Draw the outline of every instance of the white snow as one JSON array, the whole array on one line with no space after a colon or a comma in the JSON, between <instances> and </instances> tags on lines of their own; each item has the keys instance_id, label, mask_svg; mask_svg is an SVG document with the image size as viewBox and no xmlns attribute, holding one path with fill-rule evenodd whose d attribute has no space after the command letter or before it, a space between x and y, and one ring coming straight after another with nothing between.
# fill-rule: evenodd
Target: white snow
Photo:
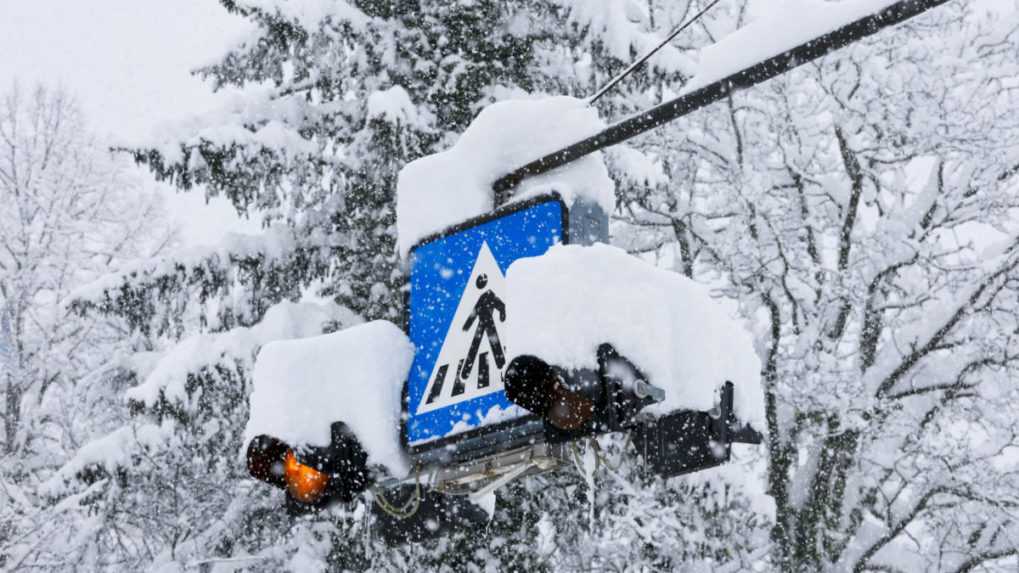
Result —
<instances>
[{"instance_id":1,"label":"white snow","mask_svg":"<svg viewBox=\"0 0 1019 573\"><path fill-rule=\"evenodd\" d=\"M449 431L441 436L446 437L459 434L482 427L490 426L507 421L517 419L527 414L527 410L515 405L511 405L505 408L495 405L490 408L477 422L470 423L466 420L455 423Z\"/></svg>"},{"instance_id":2,"label":"white snow","mask_svg":"<svg viewBox=\"0 0 1019 573\"><path fill-rule=\"evenodd\" d=\"M575 98L560 96L542 99L510 100L495 103L482 110L452 148L440 153L418 159L405 166L399 174L397 216L400 254L405 257L416 242L449 226L490 211L493 207L492 183L500 177L533 160L597 133L605 126L594 109ZM599 152L543 175L525 179L514 194L519 198L554 189L560 193L568 206L581 196L599 205L608 213L614 210L614 186Z\"/></svg>"},{"instance_id":3,"label":"white snow","mask_svg":"<svg viewBox=\"0 0 1019 573\"><path fill-rule=\"evenodd\" d=\"M155 277L177 275L182 267L190 269L208 264L225 264L231 261L247 258L263 258L265 263L283 261L291 257L299 242L295 236L294 230L284 225L276 225L258 234L228 233L213 246L197 246L181 249L167 255L125 265L116 272L109 273L72 291L64 301L68 303L75 300L102 301L107 292L115 291L123 285L151 279ZM313 245L325 243L322 237L310 237ZM302 246L308 245L307 239L300 242Z\"/></svg>"},{"instance_id":4,"label":"white snow","mask_svg":"<svg viewBox=\"0 0 1019 573\"><path fill-rule=\"evenodd\" d=\"M659 44L671 27L659 25L660 31L646 31L650 24L646 5L638 0L574 0L569 3L569 23L585 30L591 42L598 42L613 57L623 62L629 63ZM648 65L666 73L683 73L688 75L692 67L690 59L679 49L671 44L666 44L648 60Z\"/></svg>"},{"instance_id":5,"label":"white snow","mask_svg":"<svg viewBox=\"0 0 1019 573\"><path fill-rule=\"evenodd\" d=\"M310 336L321 333L325 324L332 321L338 321L344 324L356 323L360 320L352 311L333 303L320 304L308 302L296 303L285 301L270 308L259 323L251 327L238 327L222 333L196 334L181 341L159 359L141 384L128 390L126 394L127 399L140 402L150 407L156 404L162 396L171 401L190 402L200 400L201 396L189 396L187 390L188 375L230 360L251 365L259 346L275 340Z\"/></svg>"},{"instance_id":6,"label":"white snow","mask_svg":"<svg viewBox=\"0 0 1019 573\"><path fill-rule=\"evenodd\" d=\"M138 449L157 449L170 440L173 434L173 428L167 424L142 423L138 425L129 425L121 427L101 438L85 444L48 480L41 485L40 494L55 496L66 493L68 484L72 483L80 472L90 467L98 466L111 473L119 468L132 465L132 457Z\"/></svg>"},{"instance_id":7,"label":"white snow","mask_svg":"<svg viewBox=\"0 0 1019 573\"><path fill-rule=\"evenodd\" d=\"M406 124L416 124L418 119L418 109L411 99L407 91L402 86L394 86L385 90L372 92L369 96L367 102L367 114L368 118L380 117L394 123L399 122Z\"/></svg>"},{"instance_id":8,"label":"white snow","mask_svg":"<svg viewBox=\"0 0 1019 573\"><path fill-rule=\"evenodd\" d=\"M838 2L815 0L784 0L780 2L769 3L763 15L746 26L716 42L700 50L695 74L683 88L681 94L689 93L755 64L830 32L844 25L881 10L895 3L898 0L845 0Z\"/></svg>"},{"instance_id":9,"label":"white snow","mask_svg":"<svg viewBox=\"0 0 1019 573\"><path fill-rule=\"evenodd\" d=\"M616 145L607 149L605 154L608 164L613 167L613 171L626 179L631 186L642 186L653 187L669 184L669 179L662 164L651 157L632 147L625 145Z\"/></svg>"},{"instance_id":10,"label":"white snow","mask_svg":"<svg viewBox=\"0 0 1019 573\"><path fill-rule=\"evenodd\" d=\"M555 246L545 256L517 260L508 268L506 304L509 309L506 327L507 339L514 341L508 358L530 354L564 368L597 368L596 350L600 344L609 343L642 370L652 383L666 389L666 401L649 407L647 411L662 414L678 409L708 410L716 404L718 388L727 380L735 385L734 407L738 417L760 431L764 429L760 364L749 332L733 310L711 296L709 289L678 274L652 266L618 248L600 244L592 246Z\"/></svg>"},{"instance_id":11,"label":"white snow","mask_svg":"<svg viewBox=\"0 0 1019 573\"><path fill-rule=\"evenodd\" d=\"M204 143L224 147L238 146L240 155L259 153L261 148L270 149L284 157L318 156L321 150L316 142L303 136L298 128L336 109L311 102L302 94L282 94L282 89L269 85L264 85L242 92L226 89L216 99L216 107L204 112L159 123L148 134L116 141L119 146L154 149L159 152L167 164L184 161L183 148L200 147ZM192 154L192 161L201 161Z\"/></svg>"},{"instance_id":12,"label":"white snow","mask_svg":"<svg viewBox=\"0 0 1019 573\"><path fill-rule=\"evenodd\" d=\"M330 427L333 422L342 421L354 432L369 456L369 463L383 465L394 475L403 477L410 468L401 447L400 428L402 388L413 358L414 347L398 327L387 321L374 321L334 333L308 338L275 342L264 346L257 358L254 373L254 390L250 398L250 416L245 432L245 444L256 435L269 434L291 445L328 446L330 441Z\"/></svg>"}]
</instances>

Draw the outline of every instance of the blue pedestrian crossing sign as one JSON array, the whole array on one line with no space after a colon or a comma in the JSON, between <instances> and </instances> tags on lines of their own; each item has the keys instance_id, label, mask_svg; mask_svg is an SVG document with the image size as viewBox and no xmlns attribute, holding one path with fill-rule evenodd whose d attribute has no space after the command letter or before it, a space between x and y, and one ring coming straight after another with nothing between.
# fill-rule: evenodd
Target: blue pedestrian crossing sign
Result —
<instances>
[{"instance_id":1,"label":"blue pedestrian crossing sign","mask_svg":"<svg viewBox=\"0 0 1019 573\"><path fill-rule=\"evenodd\" d=\"M484 432L510 426L531 415L505 397L503 378L513 341L506 338L504 324L512 309L505 304L505 272L516 259L542 255L553 245L564 242L567 230L567 210L558 196L553 194L517 204L456 226L420 242L411 250L408 331L416 351L406 387L405 441L413 450L429 449Z\"/></svg>"}]
</instances>

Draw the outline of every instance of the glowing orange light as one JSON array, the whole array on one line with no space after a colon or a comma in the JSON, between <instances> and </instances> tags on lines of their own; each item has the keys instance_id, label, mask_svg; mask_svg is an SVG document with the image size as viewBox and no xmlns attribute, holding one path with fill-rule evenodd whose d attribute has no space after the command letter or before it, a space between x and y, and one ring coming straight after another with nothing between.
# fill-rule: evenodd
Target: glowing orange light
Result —
<instances>
[{"instance_id":1,"label":"glowing orange light","mask_svg":"<svg viewBox=\"0 0 1019 573\"><path fill-rule=\"evenodd\" d=\"M298 462L292 451L287 451L284 464L286 485L289 493L294 499L304 503L314 503L323 495L329 480L329 476L311 467Z\"/></svg>"}]
</instances>

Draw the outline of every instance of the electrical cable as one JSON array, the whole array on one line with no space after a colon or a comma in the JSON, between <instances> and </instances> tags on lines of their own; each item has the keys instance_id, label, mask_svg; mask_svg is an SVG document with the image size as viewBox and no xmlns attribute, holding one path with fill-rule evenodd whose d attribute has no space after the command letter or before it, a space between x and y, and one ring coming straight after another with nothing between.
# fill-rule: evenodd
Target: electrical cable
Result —
<instances>
[{"instance_id":1,"label":"electrical cable","mask_svg":"<svg viewBox=\"0 0 1019 573\"><path fill-rule=\"evenodd\" d=\"M614 78L596 93L588 99L587 104L591 105L628 75L645 62L653 55L673 39L680 33L694 23L721 0L714 0L689 20L681 25L654 48L633 63L625 70Z\"/></svg>"},{"instance_id":2,"label":"electrical cable","mask_svg":"<svg viewBox=\"0 0 1019 573\"><path fill-rule=\"evenodd\" d=\"M406 519L411 517L417 512L420 507L422 496L420 481L420 466L416 466L415 490L413 496L405 502L399 509L386 499L383 493L383 488L377 487L372 489L376 504L387 514L397 519Z\"/></svg>"}]
</instances>

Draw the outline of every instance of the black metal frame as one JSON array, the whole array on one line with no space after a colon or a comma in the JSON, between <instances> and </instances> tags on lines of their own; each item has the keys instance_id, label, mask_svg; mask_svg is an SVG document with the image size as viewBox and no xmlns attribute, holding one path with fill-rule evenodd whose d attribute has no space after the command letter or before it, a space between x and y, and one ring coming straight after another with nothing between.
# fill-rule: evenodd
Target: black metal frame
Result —
<instances>
[{"instance_id":1,"label":"black metal frame","mask_svg":"<svg viewBox=\"0 0 1019 573\"><path fill-rule=\"evenodd\" d=\"M451 226L423 238L410 249L409 259L413 265L413 252L424 245L523 210L548 202L558 202L561 211L562 243L569 244L570 240L569 209L559 193L552 191L534 197L504 205L492 211ZM401 416L399 432L402 446L409 455L415 456L470 439L476 439L502 432L510 432L529 423L540 422L539 418L533 414L527 416L436 440L415 446L408 445L406 431L406 416ZM467 457L451 456L461 462L493 453L484 440L479 440L480 444L463 452L472 454L477 451L477 455L468 455ZM404 294L403 328L409 334L410 320L410 283L408 275L407 289ZM401 396L401 409L406 414L409 410L408 383L405 379ZM528 438L533 434L527 432Z\"/></svg>"}]
</instances>

